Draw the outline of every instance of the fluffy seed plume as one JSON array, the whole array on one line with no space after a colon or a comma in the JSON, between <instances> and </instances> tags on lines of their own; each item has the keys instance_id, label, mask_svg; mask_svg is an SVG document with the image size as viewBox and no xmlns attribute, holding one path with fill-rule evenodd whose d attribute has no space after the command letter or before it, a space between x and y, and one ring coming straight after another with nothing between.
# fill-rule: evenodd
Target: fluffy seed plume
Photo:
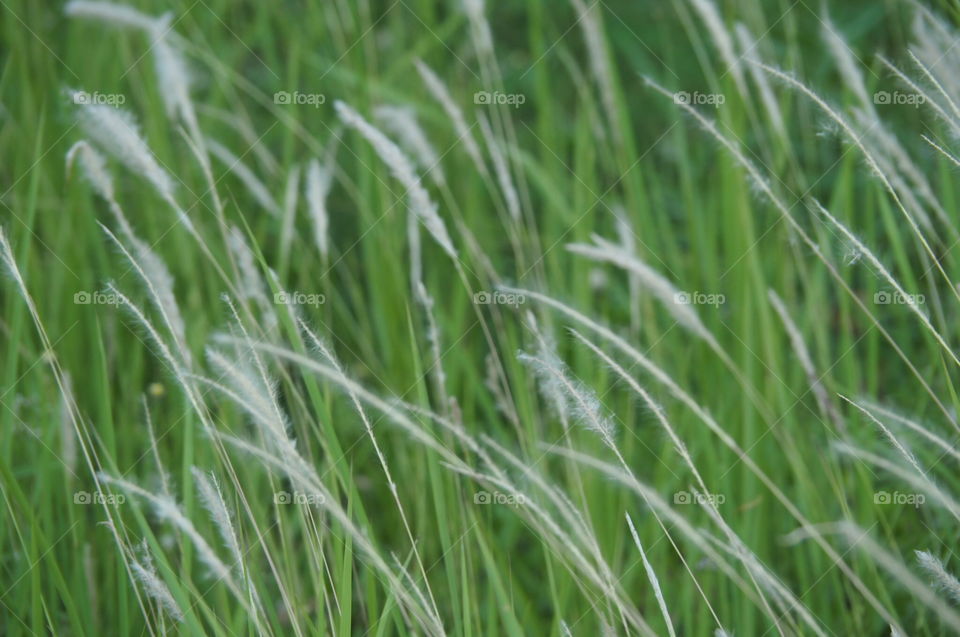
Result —
<instances>
[{"instance_id":1,"label":"fluffy seed plume","mask_svg":"<svg viewBox=\"0 0 960 637\"><path fill-rule=\"evenodd\" d=\"M329 247L329 239L328 235L329 219L326 201L331 187L333 174L331 168L322 164L317 159L313 159L308 163L305 188L305 197L307 201L309 214L313 223L315 240L317 246L324 261L328 259Z\"/></svg>"},{"instance_id":2,"label":"fluffy seed plume","mask_svg":"<svg viewBox=\"0 0 960 637\"><path fill-rule=\"evenodd\" d=\"M279 206L267 187L241 159L231 151L215 140L207 138L206 143L211 153L225 165L230 172L237 176L257 202L272 216L279 216L280 212Z\"/></svg>"},{"instance_id":3,"label":"fluffy seed plume","mask_svg":"<svg viewBox=\"0 0 960 637\"><path fill-rule=\"evenodd\" d=\"M155 600L164 611L173 619L178 622L183 622L184 615L169 589L157 573L145 541L140 550L141 558L130 560L130 568L148 596Z\"/></svg>"},{"instance_id":4,"label":"fluffy seed plume","mask_svg":"<svg viewBox=\"0 0 960 637\"><path fill-rule=\"evenodd\" d=\"M335 107L339 116L344 123L358 131L367 141L371 143L383 162L387 165L393 175L406 189L411 212L416 215L444 251L453 259L457 260L457 254L443 221L437 211L437 206L430 198L420 179L416 174L410 161L397 145L378 129L365 120L360 114L343 102L337 100Z\"/></svg>"},{"instance_id":5,"label":"fluffy seed plume","mask_svg":"<svg viewBox=\"0 0 960 637\"><path fill-rule=\"evenodd\" d=\"M485 165L478 145L471 132L471 128L467 123L462 111L453 99L442 80L421 60L416 60L416 67L427 89L439 103L450 119L458 136L458 141L462 142L466 151L482 174L486 173Z\"/></svg>"},{"instance_id":6,"label":"fluffy seed plume","mask_svg":"<svg viewBox=\"0 0 960 637\"><path fill-rule=\"evenodd\" d=\"M151 184L162 198L179 210L174 198L175 185L173 179L159 163L140 134L138 125L132 115L125 111L103 104L80 104L79 122L86 135L99 147L122 163L130 171L140 176Z\"/></svg>"},{"instance_id":7,"label":"fluffy seed plume","mask_svg":"<svg viewBox=\"0 0 960 637\"><path fill-rule=\"evenodd\" d=\"M382 105L374 108L374 116L387 132L399 140L400 146L410 153L420 168L439 186L445 185L445 176L439 161L439 156L417 121L414 109L404 106Z\"/></svg>"},{"instance_id":8,"label":"fluffy seed plume","mask_svg":"<svg viewBox=\"0 0 960 637\"><path fill-rule=\"evenodd\" d=\"M103 199L112 205L115 204L115 191L112 179L107 167L105 158L99 153L87 141L78 141L68 151L66 155L66 170L69 178L74 162L79 161L84 177Z\"/></svg>"},{"instance_id":9,"label":"fluffy seed plume","mask_svg":"<svg viewBox=\"0 0 960 637\"><path fill-rule=\"evenodd\" d=\"M157 24L157 18L143 13L129 6L107 2L79 0L73 0L64 6L64 13L71 17L96 20L124 28L132 28L150 31Z\"/></svg>"},{"instance_id":10,"label":"fluffy seed plume","mask_svg":"<svg viewBox=\"0 0 960 637\"><path fill-rule=\"evenodd\" d=\"M946 592L956 603L960 603L960 581L954 575L947 571L942 562L930 552L917 550L915 552L918 562L922 569L928 573L937 588Z\"/></svg>"},{"instance_id":11,"label":"fluffy seed plume","mask_svg":"<svg viewBox=\"0 0 960 637\"><path fill-rule=\"evenodd\" d=\"M572 252L596 261L606 261L636 275L641 285L645 288L666 307L677 322L704 340L711 341L712 337L690 305L682 302L684 294L662 275L620 246L595 236L593 244L568 244L567 249Z\"/></svg>"}]
</instances>

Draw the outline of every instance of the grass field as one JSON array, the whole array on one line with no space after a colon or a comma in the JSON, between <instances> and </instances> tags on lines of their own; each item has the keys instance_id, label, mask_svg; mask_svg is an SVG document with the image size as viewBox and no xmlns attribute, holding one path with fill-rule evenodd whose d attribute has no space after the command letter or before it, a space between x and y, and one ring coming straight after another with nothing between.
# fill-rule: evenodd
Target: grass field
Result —
<instances>
[{"instance_id":1,"label":"grass field","mask_svg":"<svg viewBox=\"0 0 960 637\"><path fill-rule=\"evenodd\" d=\"M957 171L960 166L960 7L953 1L629 0L359 0L51 2L0 0L0 258L0 496L0 635L737 635L940 635L960 633L958 421L960 273Z\"/></svg>"}]
</instances>

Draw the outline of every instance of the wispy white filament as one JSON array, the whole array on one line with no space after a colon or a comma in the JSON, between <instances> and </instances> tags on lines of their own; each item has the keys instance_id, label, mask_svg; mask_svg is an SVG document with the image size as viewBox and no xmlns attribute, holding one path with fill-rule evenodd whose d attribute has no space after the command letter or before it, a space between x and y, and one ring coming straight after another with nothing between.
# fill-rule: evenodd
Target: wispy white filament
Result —
<instances>
[{"instance_id":1,"label":"wispy white filament","mask_svg":"<svg viewBox=\"0 0 960 637\"><path fill-rule=\"evenodd\" d=\"M369 142L396 179L405 187L411 211L415 214L435 240L452 259L457 260L457 254L443 221L438 214L437 206L430 198L420 179L416 174L410 161L397 145L378 129L365 120L360 114L343 102L337 100L335 107L340 118L347 125L355 129Z\"/></svg>"}]
</instances>

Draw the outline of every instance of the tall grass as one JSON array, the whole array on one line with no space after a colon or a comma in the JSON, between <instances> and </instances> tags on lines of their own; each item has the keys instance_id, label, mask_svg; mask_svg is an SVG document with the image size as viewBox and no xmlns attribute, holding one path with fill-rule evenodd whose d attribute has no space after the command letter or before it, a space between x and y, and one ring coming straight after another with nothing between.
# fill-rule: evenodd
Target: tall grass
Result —
<instances>
[{"instance_id":1,"label":"tall grass","mask_svg":"<svg viewBox=\"0 0 960 637\"><path fill-rule=\"evenodd\" d=\"M342 2L291 4L69 2L61 8L10 0L0 29L8 52L0 82L0 147L3 151L0 416L0 486L4 507L0 632L6 634L387 635L937 635L960 632L960 582L952 549L960 520L957 435L957 192L960 80L955 7L912 5L685 0L649 5L620 2Z\"/></svg>"}]
</instances>

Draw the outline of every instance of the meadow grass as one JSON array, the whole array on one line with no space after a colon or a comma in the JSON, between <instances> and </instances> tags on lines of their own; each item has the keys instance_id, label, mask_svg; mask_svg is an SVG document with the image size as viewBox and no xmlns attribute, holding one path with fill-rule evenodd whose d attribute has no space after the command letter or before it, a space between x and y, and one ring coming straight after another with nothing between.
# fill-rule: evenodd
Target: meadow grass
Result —
<instances>
[{"instance_id":1,"label":"meadow grass","mask_svg":"<svg viewBox=\"0 0 960 637\"><path fill-rule=\"evenodd\" d=\"M958 562L952 549L960 526L956 329L960 299L955 178L960 162L960 53L956 3L622 0L232 2L2 1L0 85L0 336L0 547L0 633L7 635L920 635L960 634Z\"/></svg>"}]
</instances>

